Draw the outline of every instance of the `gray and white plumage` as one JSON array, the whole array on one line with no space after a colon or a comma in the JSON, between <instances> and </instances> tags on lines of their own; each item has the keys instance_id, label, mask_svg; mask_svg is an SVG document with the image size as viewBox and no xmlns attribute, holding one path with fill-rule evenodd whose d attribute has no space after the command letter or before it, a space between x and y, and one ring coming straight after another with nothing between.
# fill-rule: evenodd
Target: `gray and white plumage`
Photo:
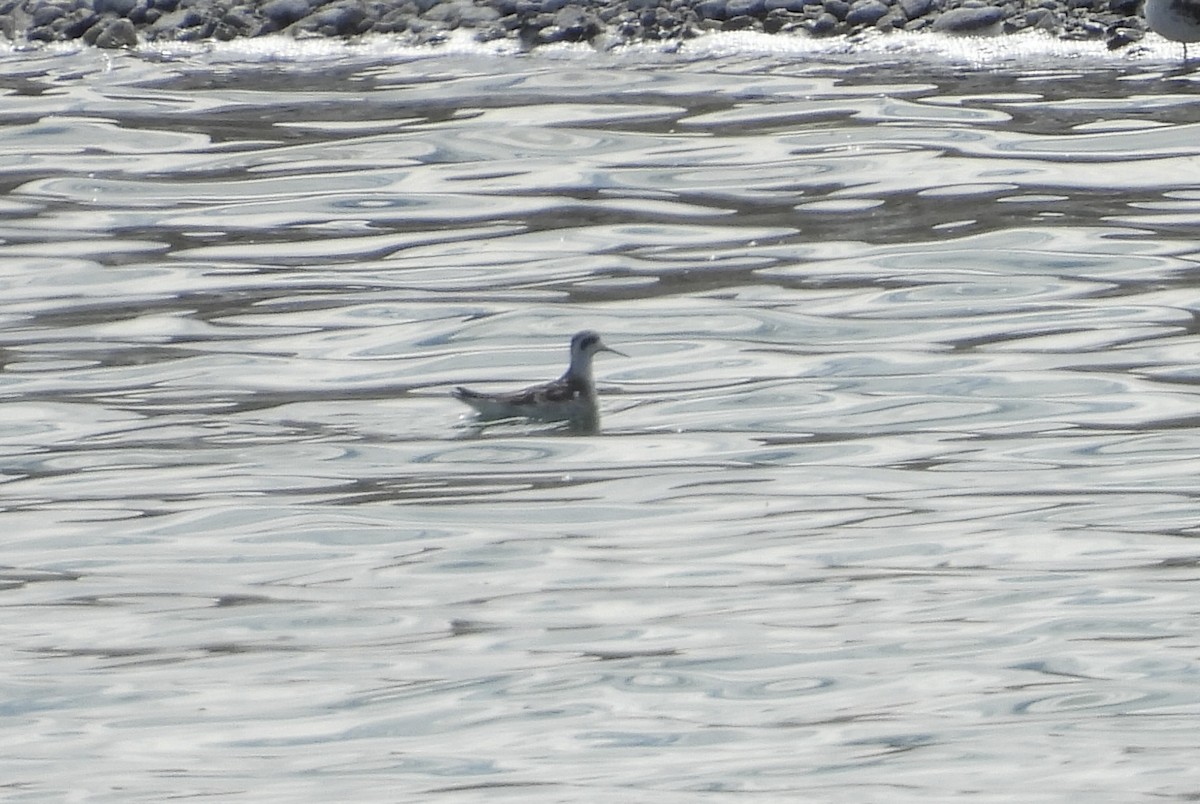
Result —
<instances>
[{"instance_id":1,"label":"gray and white plumage","mask_svg":"<svg viewBox=\"0 0 1200 804\"><path fill-rule=\"evenodd\" d=\"M452 390L453 396L471 407L484 419L498 419L520 417L540 421L567 421L577 426L593 428L598 425L599 412L592 370L593 357L600 352L608 352L628 356L605 345L598 333L586 329L573 336L570 347L570 363L564 374L556 380L507 393L485 393L461 387Z\"/></svg>"},{"instance_id":2,"label":"gray and white plumage","mask_svg":"<svg viewBox=\"0 0 1200 804\"><path fill-rule=\"evenodd\" d=\"M1167 39L1182 43L1183 47L1183 58L1185 65L1188 59L1187 47L1188 43L1200 42L1200 0L1145 0L1143 12L1148 26L1157 33Z\"/></svg>"}]
</instances>

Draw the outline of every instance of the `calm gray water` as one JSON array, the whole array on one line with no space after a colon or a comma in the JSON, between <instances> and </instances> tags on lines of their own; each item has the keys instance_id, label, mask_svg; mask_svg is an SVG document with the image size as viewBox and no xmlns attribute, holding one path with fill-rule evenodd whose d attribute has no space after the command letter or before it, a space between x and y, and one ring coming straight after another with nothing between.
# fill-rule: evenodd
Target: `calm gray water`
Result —
<instances>
[{"instance_id":1,"label":"calm gray water","mask_svg":"<svg viewBox=\"0 0 1200 804\"><path fill-rule=\"evenodd\" d=\"M939 53L842 42L788 52L737 39L679 54L401 54L381 45L120 54L42 51L0 54L0 358L0 603L0 795L7 801L248 801L645 802L1163 802L1200 796L1200 641L1198 633L1200 113L1195 76L1161 52L992 52L959 41ZM557 376L573 331L591 326L631 357L599 356L603 431L581 436L543 425L476 426L447 392L455 384L502 389Z\"/></svg>"}]
</instances>

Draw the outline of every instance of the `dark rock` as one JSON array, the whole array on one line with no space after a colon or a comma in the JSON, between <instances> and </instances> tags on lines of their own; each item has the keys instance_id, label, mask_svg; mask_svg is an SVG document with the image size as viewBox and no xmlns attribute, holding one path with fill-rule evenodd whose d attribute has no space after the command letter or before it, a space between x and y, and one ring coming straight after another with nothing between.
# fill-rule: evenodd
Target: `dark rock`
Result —
<instances>
[{"instance_id":1,"label":"dark rock","mask_svg":"<svg viewBox=\"0 0 1200 804\"><path fill-rule=\"evenodd\" d=\"M427 19L439 21L451 27L467 26L472 27L482 27L488 23L493 23L500 19L500 14L494 7L483 5L477 5L467 2L443 2L433 7L423 16Z\"/></svg>"},{"instance_id":2,"label":"dark rock","mask_svg":"<svg viewBox=\"0 0 1200 804\"><path fill-rule=\"evenodd\" d=\"M1005 13L1002 8L986 6L984 7L963 7L944 12L932 24L932 30L940 32L968 35L990 35L998 32Z\"/></svg>"},{"instance_id":3,"label":"dark rock","mask_svg":"<svg viewBox=\"0 0 1200 804\"><path fill-rule=\"evenodd\" d=\"M763 28L766 33L777 33L782 31L790 25L793 25L804 18L799 14L794 14L783 9L773 9L768 12L763 23Z\"/></svg>"},{"instance_id":4,"label":"dark rock","mask_svg":"<svg viewBox=\"0 0 1200 804\"><path fill-rule=\"evenodd\" d=\"M385 34L404 32L407 28L407 16L398 14L386 14L381 18L372 24L371 32ZM507 35L506 29L503 35Z\"/></svg>"},{"instance_id":5,"label":"dark rock","mask_svg":"<svg viewBox=\"0 0 1200 804\"><path fill-rule=\"evenodd\" d=\"M112 14L123 17L127 15L133 10L136 5L136 0L93 0L92 8L98 14Z\"/></svg>"},{"instance_id":6,"label":"dark rock","mask_svg":"<svg viewBox=\"0 0 1200 804\"><path fill-rule=\"evenodd\" d=\"M281 28L285 27L299 21L309 14L310 6L307 0L271 0L262 6L261 11L269 19Z\"/></svg>"},{"instance_id":7,"label":"dark rock","mask_svg":"<svg viewBox=\"0 0 1200 804\"><path fill-rule=\"evenodd\" d=\"M1135 28L1123 26L1114 26L1105 33L1107 37L1106 42L1108 49L1113 50L1120 48L1139 41L1144 37L1145 33L1143 30Z\"/></svg>"},{"instance_id":8,"label":"dark rock","mask_svg":"<svg viewBox=\"0 0 1200 804\"><path fill-rule=\"evenodd\" d=\"M824 0L822 6L826 12L834 16L840 22L845 20L847 14L849 13L850 5L846 0Z\"/></svg>"},{"instance_id":9,"label":"dark rock","mask_svg":"<svg viewBox=\"0 0 1200 804\"><path fill-rule=\"evenodd\" d=\"M560 41L562 33L553 27L554 16L546 14L539 14L533 17L523 20L521 25L517 32L518 38L524 48L531 48L541 44L546 44Z\"/></svg>"},{"instance_id":10,"label":"dark rock","mask_svg":"<svg viewBox=\"0 0 1200 804\"><path fill-rule=\"evenodd\" d=\"M933 5L933 0L899 0L898 5L900 9L908 20L913 20L923 16L930 11Z\"/></svg>"},{"instance_id":11,"label":"dark rock","mask_svg":"<svg viewBox=\"0 0 1200 804\"><path fill-rule=\"evenodd\" d=\"M201 24L202 18L200 14L193 9L178 9L164 14L150 26L149 35L153 38L175 38L181 32L195 27Z\"/></svg>"},{"instance_id":12,"label":"dark rock","mask_svg":"<svg viewBox=\"0 0 1200 804\"><path fill-rule=\"evenodd\" d=\"M342 2L323 8L304 20L304 27L310 30L316 30L327 36L352 36L361 32L365 14L361 6L352 2L348 3Z\"/></svg>"},{"instance_id":13,"label":"dark rock","mask_svg":"<svg viewBox=\"0 0 1200 804\"><path fill-rule=\"evenodd\" d=\"M57 6L46 4L35 9L32 15L31 20L32 25L39 27L47 26L65 14L65 10Z\"/></svg>"},{"instance_id":14,"label":"dark rock","mask_svg":"<svg viewBox=\"0 0 1200 804\"><path fill-rule=\"evenodd\" d=\"M1102 37L1105 32L1105 26L1101 23L1097 21L1089 19L1078 20L1076 28L1068 33L1068 38L1083 40L1094 40Z\"/></svg>"},{"instance_id":15,"label":"dark rock","mask_svg":"<svg viewBox=\"0 0 1200 804\"><path fill-rule=\"evenodd\" d=\"M507 38L507 32L501 25L487 25L476 30L475 37L476 41L484 43Z\"/></svg>"},{"instance_id":16,"label":"dark rock","mask_svg":"<svg viewBox=\"0 0 1200 804\"><path fill-rule=\"evenodd\" d=\"M846 23L852 25L873 25L889 12L889 7L879 0L856 0L847 13L845 19Z\"/></svg>"},{"instance_id":17,"label":"dark rock","mask_svg":"<svg viewBox=\"0 0 1200 804\"><path fill-rule=\"evenodd\" d=\"M87 31L98 22L99 18L90 8L79 8L69 12L56 20L54 24L54 29L59 39L72 40L80 38Z\"/></svg>"},{"instance_id":18,"label":"dark rock","mask_svg":"<svg viewBox=\"0 0 1200 804\"><path fill-rule=\"evenodd\" d=\"M766 12L765 5L765 0L727 0L726 7L726 15L731 18L741 16L761 16Z\"/></svg>"},{"instance_id":19,"label":"dark rock","mask_svg":"<svg viewBox=\"0 0 1200 804\"><path fill-rule=\"evenodd\" d=\"M601 32L601 27L598 19L592 13L577 5L567 5L558 11L554 18L554 25L563 30L565 41L578 42L591 40Z\"/></svg>"},{"instance_id":20,"label":"dark rock","mask_svg":"<svg viewBox=\"0 0 1200 804\"><path fill-rule=\"evenodd\" d=\"M145 24L147 11L151 11L144 0L139 0L139 2L124 16L137 26L141 26Z\"/></svg>"},{"instance_id":21,"label":"dark rock","mask_svg":"<svg viewBox=\"0 0 1200 804\"><path fill-rule=\"evenodd\" d=\"M1057 14L1049 9L1043 8L1039 8L1028 11L1023 17L1024 28L1051 31L1056 31L1061 29L1061 22Z\"/></svg>"},{"instance_id":22,"label":"dark rock","mask_svg":"<svg viewBox=\"0 0 1200 804\"><path fill-rule=\"evenodd\" d=\"M499 18L499 14L493 9L487 6L482 6L467 4L462 7L461 22L471 26L484 26L490 23L496 22Z\"/></svg>"},{"instance_id":23,"label":"dark rock","mask_svg":"<svg viewBox=\"0 0 1200 804\"><path fill-rule=\"evenodd\" d=\"M535 47L539 45L554 44L568 41L565 31L557 26L551 25L538 30L535 35L529 38L525 46L529 48Z\"/></svg>"},{"instance_id":24,"label":"dark rock","mask_svg":"<svg viewBox=\"0 0 1200 804\"><path fill-rule=\"evenodd\" d=\"M753 29L758 27L758 20L754 17L747 15L740 15L726 20L722 25L721 30L726 31L735 31Z\"/></svg>"},{"instance_id":25,"label":"dark rock","mask_svg":"<svg viewBox=\"0 0 1200 804\"><path fill-rule=\"evenodd\" d=\"M101 23L88 30L95 30L102 27L93 43L97 48L111 49L131 47L137 45L137 32L132 22L123 18L119 18L106 23Z\"/></svg>"},{"instance_id":26,"label":"dark rock","mask_svg":"<svg viewBox=\"0 0 1200 804\"><path fill-rule=\"evenodd\" d=\"M876 22L875 26L877 30L886 33L890 33L896 30L903 30L907 20L902 14L895 10L889 9L889 13Z\"/></svg>"},{"instance_id":27,"label":"dark rock","mask_svg":"<svg viewBox=\"0 0 1200 804\"><path fill-rule=\"evenodd\" d=\"M820 14L812 20L807 26L809 33L815 36L822 36L834 34L839 23L838 19L832 14L826 11Z\"/></svg>"},{"instance_id":28,"label":"dark rock","mask_svg":"<svg viewBox=\"0 0 1200 804\"><path fill-rule=\"evenodd\" d=\"M210 37L215 29L215 24L212 20L206 19L199 25L194 27L179 30L175 34L169 38L184 42L188 42L201 41Z\"/></svg>"},{"instance_id":29,"label":"dark rock","mask_svg":"<svg viewBox=\"0 0 1200 804\"><path fill-rule=\"evenodd\" d=\"M530 47L551 42L590 42L599 49L652 40L671 46L708 31L753 29L782 34L802 30L814 35L846 34L871 27L883 32L929 30L975 35L1035 29L1070 39L1101 39L1114 49L1138 40L1146 28L1139 9L1144 0L255 0L0 0L0 34L15 42L77 40L124 48L138 39L191 41L213 37L227 39L281 32L297 35L353 36L370 31L395 34L404 45L437 42L455 29L469 28L477 39L515 38ZM130 24L112 27L120 19Z\"/></svg>"},{"instance_id":30,"label":"dark rock","mask_svg":"<svg viewBox=\"0 0 1200 804\"><path fill-rule=\"evenodd\" d=\"M721 20L726 20L728 16L726 0L700 0L695 7L695 11L700 19Z\"/></svg>"},{"instance_id":31,"label":"dark rock","mask_svg":"<svg viewBox=\"0 0 1200 804\"><path fill-rule=\"evenodd\" d=\"M507 30L511 32L521 29L524 24L523 18L519 15L515 14L511 14L503 17L498 22Z\"/></svg>"},{"instance_id":32,"label":"dark rock","mask_svg":"<svg viewBox=\"0 0 1200 804\"><path fill-rule=\"evenodd\" d=\"M224 14L217 27L230 32L237 36L252 36L258 33L261 28L261 24L243 9L233 9Z\"/></svg>"}]
</instances>

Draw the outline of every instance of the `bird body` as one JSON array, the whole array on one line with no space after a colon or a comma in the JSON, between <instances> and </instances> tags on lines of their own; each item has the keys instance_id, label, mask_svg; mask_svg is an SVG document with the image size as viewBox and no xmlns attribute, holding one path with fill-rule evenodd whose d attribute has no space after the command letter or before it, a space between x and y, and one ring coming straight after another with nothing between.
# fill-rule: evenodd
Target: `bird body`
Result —
<instances>
[{"instance_id":1,"label":"bird body","mask_svg":"<svg viewBox=\"0 0 1200 804\"><path fill-rule=\"evenodd\" d=\"M1187 43L1200 42L1200 0L1145 0L1144 15L1147 23L1152 30L1167 39L1182 43L1183 47L1184 62L1187 62Z\"/></svg>"},{"instance_id":2,"label":"bird body","mask_svg":"<svg viewBox=\"0 0 1200 804\"><path fill-rule=\"evenodd\" d=\"M602 351L624 354L606 346L596 332L582 330L572 338L570 364L565 373L556 380L509 393L485 393L461 387L454 389L453 396L471 407L484 419L498 419L520 417L538 421L565 421L582 428L594 429L599 424L599 411L592 373L592 361L595 354Z\"/></svg>"}]
</instances>

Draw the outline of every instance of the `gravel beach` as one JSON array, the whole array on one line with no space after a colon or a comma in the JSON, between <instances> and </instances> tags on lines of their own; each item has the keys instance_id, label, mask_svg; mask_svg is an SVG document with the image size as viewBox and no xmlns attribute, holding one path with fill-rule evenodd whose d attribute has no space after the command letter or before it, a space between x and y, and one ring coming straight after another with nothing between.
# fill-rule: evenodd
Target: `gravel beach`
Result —
<instances>
[{"instance_id":1,"label":"gravel beach","mask_svg":"<svg viewBox=\"0 0 1200 804\"><path fill-rule=\"evenodd\" d=\"M966 35L994 36L1034 29L1067 39L1103 40L1113 49L1141 39L1145 29L1138 0L791 0L390 0L270 0L261 3L236 0L0 0L0 33L17 44L79 40L104 48L132 47L140 41L226 40L280 33L301 37L355 37L374 33L395 35L407 44L434 44L456 29L470 29L479 40L511 39L528 48L560 42L588 42L601 49L637 42L679 42L713 31L744 30L813 37L846 35L870 29L882 31L936 31Z\"/></svg>"}]
</instances>

